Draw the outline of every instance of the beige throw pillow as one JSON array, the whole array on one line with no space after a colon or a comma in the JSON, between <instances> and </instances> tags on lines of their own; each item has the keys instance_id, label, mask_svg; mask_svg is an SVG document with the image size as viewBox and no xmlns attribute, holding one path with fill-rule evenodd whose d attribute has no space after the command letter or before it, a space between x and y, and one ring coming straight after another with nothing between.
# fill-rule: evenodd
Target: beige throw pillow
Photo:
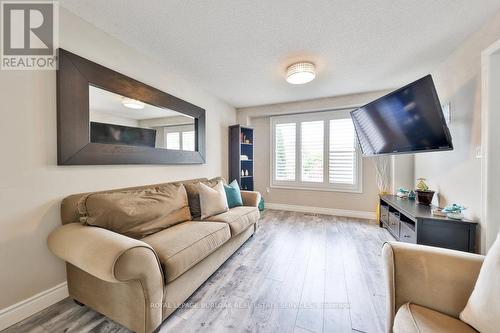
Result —
<instances>
[{"instance_id":1,"label":"beige throw pillow","mask_svg":"<svg viewBox=\"0 0 500 333\"><path fill-rule=\"evenodd\" d=\"M465 308L460 315L460 319L473 327L477 330L483 333L488 333L499 332L500 326L500 232L494 243L487 254L480 271L476 284Z\"/></svg>"},{"instance_id":2,"label":"beige throw pillow","mask_svg":"<svg viewBox=\"0 0 500 333\"><path fill-rule=\"evenodd\" d=\"M223 183L220 181L212 188L202 183L199 183L199 193L201 213L201 220L209 217L215 215L228 211L228 205Z\"/></svg>"}]
</instances>

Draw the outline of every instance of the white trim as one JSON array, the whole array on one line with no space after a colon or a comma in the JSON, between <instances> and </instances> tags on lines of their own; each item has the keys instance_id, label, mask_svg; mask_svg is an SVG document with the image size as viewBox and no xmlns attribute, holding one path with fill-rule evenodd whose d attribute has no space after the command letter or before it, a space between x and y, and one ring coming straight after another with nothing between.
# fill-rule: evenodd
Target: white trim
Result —
<instances>
[{"instance_id":1,"label":"white trim","mask_svg":"<svg viewBox=\"0 0 500 333\"><path fill-rule=\"evenodd\" d=\"M360 194L363 193L362 189L353 189L347 188L343 189L338 187L337 188L325 187L317 187L319 186L313 187L307 187L307 186L283 184L279 184L273 185L269 185L270 188L282 189L295 190L319 191L328 192L333 192L352 193L356 193Z\"/></svg>"},{"instance_id":2,"label":"white trim","mask_svg":"<svg viewBox=\"0 0 500 333\"><path fill-rule=\"evenodd\" d=\"M266 201L265 205L266 209L272 209L289 211L309 213L314 213L328 215L348 217L364 219L375 220L376 218L376 213L367 211L359 211L320 207L304 206L294 205L275 203L267 203Z\"/></svg>"},{"instance_id":3,"label":"white trim","mask_svg":"<svg viewBox=\"0 0 500 333\"><path fill-rule=\"evenodd\" d=\"M67 285L67 281L63 283L37 294L31 297L6 308L0 310L0 331L9 327L50 306L64 299L69 296Z\"/></svg>"}]
</instances>

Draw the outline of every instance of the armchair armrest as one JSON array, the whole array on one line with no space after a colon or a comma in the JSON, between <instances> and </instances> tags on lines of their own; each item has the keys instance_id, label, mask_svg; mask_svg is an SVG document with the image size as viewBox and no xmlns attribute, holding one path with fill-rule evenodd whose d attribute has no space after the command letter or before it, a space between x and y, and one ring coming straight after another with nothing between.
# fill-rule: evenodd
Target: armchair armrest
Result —
<instances>
[{"instance_id":1,"label":"armchair armrest","mask_svg":"<svg viewBox=\"0 0 500 333\"><path fill-rule=\"evenodd\" d=\"M102 311L121 323L128 323L129 327L134 327L137 332L152 332L162 321L162 307L153 307L154 304L162 304L163 298L164 281L163 272L156 253L153 248L144 242L101 228L83 225L79 223L70 223L57 228L48 236L48 247L54 254L85 272L109 283L117 283L140 282L131 284L141 289L144 299L138 300L138 304L132 309L123 304L108 303L108 299L103 298L100 307ZM85 286L92 295L89 299L101 297L98 291L94 290L89 286ZM127 312L133 313L134 321L133 325ZM146 308L142 309L140 304L145 304Z\"/></svg>"},{"instance_id":2,"label":"armchair armrest","mask_svg":"<svg viewBox=\"0 0 500 333\"><path fill-rule=\"evenodd\" d=\"M77 223L70 223L57 228L48 236L48 246L52 253L75 266L96 277L108 282L124 282L132 280L140 280L148 292L154 294L163 291L163 273L155 251L146 243L102 228L87 226Z\"/></svg>"},{"instance_id":3,"label":"armchair armrest","mask_svg":"<svg viewBox=\"0 0 500 333\"><path fill-rule=\"evenodd\" d=\"M246 191L242 190L241 193L243 204L245 206L249 206L258 207L259 204L261 199L261 195L259 192L253 191Z\"/></svg>"},{"instance_id":4,"label":"armchair armrest","mask_svg":"<svg viewBox=\"0 0 500 333\"><path fill-rule=\"evenodd\" d=\"M465 306L477 280L484 256L434 247L396 242L390 242L383 245L382 254L386 277L387 305L387 332L391 332L395 313L401 305L410 302L433 309L457 318Z\"/></svg>"}]
</instances>

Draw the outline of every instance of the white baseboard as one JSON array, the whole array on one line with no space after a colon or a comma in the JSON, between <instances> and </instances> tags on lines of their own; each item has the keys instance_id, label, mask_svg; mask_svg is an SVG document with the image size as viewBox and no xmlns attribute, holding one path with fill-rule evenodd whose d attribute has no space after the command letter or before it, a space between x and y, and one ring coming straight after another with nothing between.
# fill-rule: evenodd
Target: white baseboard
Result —
<instances>
[{"instance_id":1,"label":"white baseboard","mask_svg":"<svg viewBox=\"0 0 500 333\"><path fill-rule=\"evenodd\" d=\"M6 308L0 310L0 331L13 325L46 308L68 297L68 293L67 282L64 282L56 286Z\"/></svg>"},{"instance_id":2,"label":"white baseboard","mask_svg":"<svg viewBox=\"0 0 500 333\"><path fill-rule=\"evenodd\" d=\"M305 206L294 205L275 203L265 203L265 207L268 209L272 209L290 211L309 213L314 213L328 215L348 217L373 220L376 219L376 212L346 210L330 208L319 207Z\"/></svg>"}]
</instances>

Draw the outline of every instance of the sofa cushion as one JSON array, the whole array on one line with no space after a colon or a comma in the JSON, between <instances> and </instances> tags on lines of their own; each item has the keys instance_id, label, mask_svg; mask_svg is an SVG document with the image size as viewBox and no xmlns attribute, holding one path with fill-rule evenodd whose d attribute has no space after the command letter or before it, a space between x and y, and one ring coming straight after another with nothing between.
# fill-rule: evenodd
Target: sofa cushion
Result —
<instances>
[{"instance_id":1,"label":"sofa cushion","mask_svg":"<svg viewBox=\"0 0 500 333\"><path fill-rule=\"evenodd\" d=\"M82 223L103 228L134 238L139 239L174 225L191 219L186 191L183 184L166 184L155 188L121 191L106 192L89 194L80 198L78 205Z\"/></svg>"},{"instance_id":2,"label":"sofa cushion","mask_svg":"<svg viewBox=\"0 0 500 333\"><path fill-rule=\"evenodd\" d=\"M140 186L121 188L113 189L102 191L85 193L81 193L75 194L68 196L62 200L60 210L61 216L61 220L62 224L73 223L79 221L80 215L78 208L78 204L82 198L87 196L91 194L102 193L120 192L129 191L135 191L140 190L153 189L166 186L172 184L180 185L183 184L197 183L201 181L206 181L206 178L199 178L195 179L191 179L173 182L166 183L152 184Z\"/></svg>"},{"instance_id":3,"label":"sofa cushion","mask_svg":"<svg viewBox=\"0 0 500 333\"><path fill-rule=\"evenodd\" d=\"M167 283L174 280L213 252L223 244L230 238L230 232L227 224L221 223L185 222L166 229L142 239L142 241L146 242L156 251L164 271L165 278Z\"/></svg>"},{"instance_id":4,"label":"sofa cushion","mask_svg":"<svg viewBox=\"0 0 500 333\"><path fill-rule=\"evenodd\" d=\"M500 328L500 303L499 299L500 293L500 232L495 241L489 250L485 258L473 291L464 310L460 313L460 318L478 330L485 333L499 332Z\"/></svg>"},{"instance_id":5,"label":"sofa cushion","mask_svg":"<svg viewBox=\"0 0 500 333\"><path fill-rule=\"evenodd\" d=\"M240 207L235 207L224 213L213 216L203 220L203 221L218 222L223 222L228 224L231 232L231 236L233 237L238 234L245 230L251 225L255 223L259 220L260 216L259 211L257 207L239 206Z\"/></svg>"},{"instance_id":6,"label":"sofa cushion","mask_svg":"<svg viewBox=\"0 0 500 333\"><path fill-rule=\"evenodd\" d=\"M396 314L394 321L393 333L419 333L423 332L436 333L471 333L478 332L465 323L455 318L434 310L407 302L406 304L402 305Z\"/></svg>"},{"instance_id":7,"label":"sofa cushion","mask_svg":"<svg viewBox=\"0 0 500 333\"><path fill-rule=\"evenodd\" d=\"M193 218L198 218L201 216L201 212L199 192L199 182L193 182L195 183L184 184L187 192L188 199L190 211ZM207 180L200 181L209 187L213 187L217 185L221 180L224 184L224 179L220 177Z\"/></svg>"}]
</instances>

